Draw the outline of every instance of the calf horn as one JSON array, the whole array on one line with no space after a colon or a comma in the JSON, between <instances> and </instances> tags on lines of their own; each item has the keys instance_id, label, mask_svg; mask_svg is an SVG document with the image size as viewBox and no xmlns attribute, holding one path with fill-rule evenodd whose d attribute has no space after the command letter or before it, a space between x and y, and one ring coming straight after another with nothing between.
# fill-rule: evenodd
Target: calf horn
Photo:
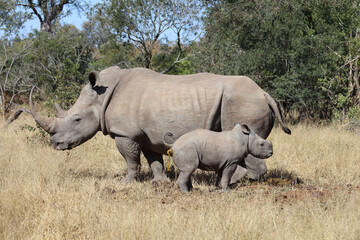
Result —
<instances>
[{"instance_id":1,"label":"calf horn","mask_svg":"<svg viewBox=\"0 0 360 240\"><path fill-rule=\"evenodd\" d=\"M31 111L31 113L33 116L37 124L47 132L50 134L53 133L52 129L52 125L53 119L41 116L41 115L37 113L34 107L32 99L32 97L33 91L35 87L36 86L32 87L29 98L29 102Z\"/></svg>"}]
</instances>

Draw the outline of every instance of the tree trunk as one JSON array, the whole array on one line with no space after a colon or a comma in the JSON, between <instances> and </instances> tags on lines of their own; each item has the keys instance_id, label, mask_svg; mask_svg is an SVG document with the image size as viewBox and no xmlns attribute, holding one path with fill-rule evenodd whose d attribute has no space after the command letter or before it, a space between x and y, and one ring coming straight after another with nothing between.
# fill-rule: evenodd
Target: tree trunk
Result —
<instances>
[{"instance_id":1,"label":"tree trunk","mask_svg":"<svg viewBox=\"0 0 360 240\"><path fill-rule=\"evenodd\" d=\"M360 95L359 78L359 71L358 60L356 60L354 69L353 82L353 95L355 100L355 104L360 104Z\"/></svg>"},{"instance_id":2,"label":"tree trunk","mask_svg":"<svg viewBox=\"0 0 360 240\"><path fill-rule=\"evenodd\" d=\"M51 32L51 23L43 21L42 23L41 21L41 26L40 31L43 32Z\"/></svg>"}]
</instances>

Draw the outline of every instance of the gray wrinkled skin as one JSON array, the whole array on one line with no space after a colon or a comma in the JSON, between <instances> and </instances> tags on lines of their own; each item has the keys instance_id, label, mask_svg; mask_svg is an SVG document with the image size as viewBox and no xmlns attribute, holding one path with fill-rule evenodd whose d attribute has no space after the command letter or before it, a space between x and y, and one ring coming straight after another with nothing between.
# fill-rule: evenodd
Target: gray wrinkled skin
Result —
<instances>
[{"instance_id":1,"label":"gray wrinkled skin","mask_svg":"<svg viewBox=\"0 0 360 240\"><path fill-rule=\"evenodd\" d=\"M231 131L215 132L202 129L198 129L185 134L172 144L168 144L165 140L166 135L173 135L168 132L163 138L164 144L170 146L173 156L173 161L180 171L177 183L182 192L188 192L192 187L190 176L198 168L205 170L218 172L221 177L220 183L223 191L227 191L230 180L235 171L237 166L241 163L248 154L258 158L264 159L273 155L273 147L271 142L263 139L254 132L245 124L237 124Z\"/></svg>"},{"instance_id":2,"label":"gray wrinkled skin","mask_svg":"<svg viewBox=\"0 0 360 240\"><path fill-rule=\"evenodd\" d=\"M44 117L37 113L32 102L32 92L30 96L30 107L35 120L41 127L51 135L51 145L58 150L71 149L86 141L92 137L99 131L114 138L119 151L126 160L128 169L125 182L131 182L136 178L140 165L140 153L143 152L154 174L154 180L165 180L162 155L169 149L163 144L162 137L167 131L173 132L175 139L195 129L208 129L216 132L231 130L236 122L246 123L260 136L266 139L272 128L276 115L285 132L290 133L289 129L283 124L275 101L254 82L250 78L243 76L223 76L205 73L181 76L164 75L144 68L124 69L117 67L111 67L99 72L93 71L89 76L89 83L85 86L73 107L67 111L63 111L57 105L59 116L53 119ZM246 158L244 168L239 165L233 177L232 182L237 182L247 171L254 179L267 171L264 159Z\"/></svg>"}]
</instances>

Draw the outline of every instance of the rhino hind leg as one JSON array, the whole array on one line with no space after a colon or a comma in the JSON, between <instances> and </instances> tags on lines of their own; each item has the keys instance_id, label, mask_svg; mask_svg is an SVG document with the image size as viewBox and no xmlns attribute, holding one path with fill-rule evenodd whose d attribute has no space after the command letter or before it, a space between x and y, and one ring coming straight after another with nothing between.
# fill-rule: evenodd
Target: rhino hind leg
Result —
<instances>
[{"instance_id":1,"label":"rhino hind leg","mask_svg":"<svg viewBox=\"0 0 360 240\"><path fill-rule=\"evenodd\" d=\"M139 144L132 140L128 138L124 137L115 137L115 139L116 145L119 151L126 161L127 165L127 174L126 178L121 182L124 183L130 183L136 180L137 177L140 170L140 152L141 152Z\"/></svg>"},{"instance_id":2,"label":"rhino hind leg","mask_svg":"<svg viewBox=\"0 0 360 240\"><path fill-rule=\"evenodd\" d=\"M234 163L224 168L221 174L221 178L220 183L222 189L220 190L223 191L227 191L228 189L231 178L233 175L238 165L239 164Z\"/></svg>"},{"instance_id":3,"label":"rhino hind leg","mask_svg":"<svg viewBox=\"0 0 360 240\"><path fill-rule=\"evenodd\" d=\"M159 154L151 151L143 150L143 153L148 162L149 165L152 171L154 176L152 180L150 181L168 181L168 179L165 174L164 171L162 154Z\"/></svg>"}]
</instances>

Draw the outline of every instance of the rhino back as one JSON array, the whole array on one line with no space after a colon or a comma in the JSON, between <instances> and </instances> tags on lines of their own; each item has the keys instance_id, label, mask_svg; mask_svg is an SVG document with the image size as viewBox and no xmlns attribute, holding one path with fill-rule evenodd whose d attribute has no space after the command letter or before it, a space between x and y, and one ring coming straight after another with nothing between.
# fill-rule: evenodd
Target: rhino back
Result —
<instances>
[{"instance_id":1,"label":"rhino back","mask_svg":"<svg viewBox=\"0 0 360 240\"><path fill-rule=\"evenodd\" d=\"M263 95L263 91L250 78L235 76L222 76L204 73L192 75L179 76L165 75L144 69L123 70L120 80L105 114L107 129L116 129L115 135L121 133L133 139L140 138L144 145L159 152L165 152L161 137L167 132L172 132L175 139L192 130L198 128L211 129L217 131L232 129L235 122L244 121L251 119L259 119L269 110Z\"/></svg>"}]
</instances>

